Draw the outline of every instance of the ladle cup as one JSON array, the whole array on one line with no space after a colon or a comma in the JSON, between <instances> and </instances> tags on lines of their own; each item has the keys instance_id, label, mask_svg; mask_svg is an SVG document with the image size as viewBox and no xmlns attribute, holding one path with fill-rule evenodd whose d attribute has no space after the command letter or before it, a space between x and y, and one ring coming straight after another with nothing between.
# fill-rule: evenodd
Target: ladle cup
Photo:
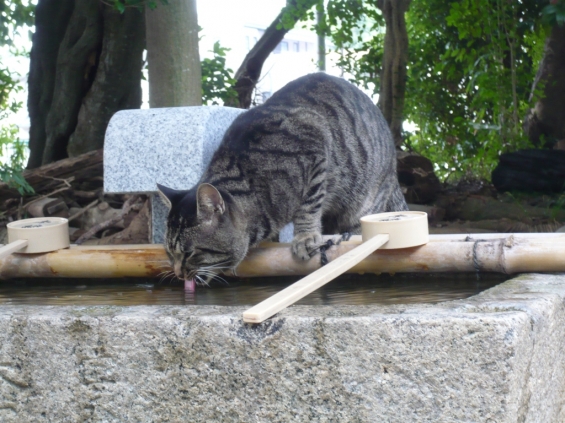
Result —
<instances>
[{"instance_id":1,"label":"ladle cup","mask_svg":"<svg viewBox=\"0 0 565 423\"><path fill-rule=\"evenodd\" d=\"M70 244L68 225L68 220L64 218L54 217L41 217L37 218L24 219L8 223L7 225L8 239L8 244L0 248L0 259L16 252L25 254L42 253L58 250L64 248L68 248Z\"/></svg>"}]
</instances>

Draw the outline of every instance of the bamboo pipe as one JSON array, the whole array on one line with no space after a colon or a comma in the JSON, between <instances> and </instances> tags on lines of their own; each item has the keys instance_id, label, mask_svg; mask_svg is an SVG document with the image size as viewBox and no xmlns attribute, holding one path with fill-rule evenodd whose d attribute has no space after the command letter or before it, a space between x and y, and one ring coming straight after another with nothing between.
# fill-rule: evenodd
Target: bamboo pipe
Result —
<instances>
[{"instance_id":1,"label":"bamboo pipe","mask_svg":"<svg viewBox=\"0 0 565 423\"><path fill-rule=\"evenodd\" d=\"M486 234L430 235L430 242L424 246L394 250L378 250L351 269L348 273L394 273L411 272L420 273L443 272L499 272L509 274L527 272L565 272L565 234L557 233L527 234ZM54 277L79 278L155 277L171 268L162 245L125 245L121 246L73 246L69 248L42 254L13 254L0 260L0 279L37 277L44 278ZM266 243L251 250L246 258L235 271L239 277L262 277L309 274L321 266L318 256L307 262L301 262L292 257L288 244ZM361 240L353 239L327 251L328 258L332 260L357 246Z\"/></svg>"},{"instance_id":2,"label":"bamboo pipe","mask_svg":"<svg viewBox=\"0 0 565 423\"><path fill-rule=\"evenodd\" d=\"M528 272L565 272L565 235L547 234L546 238L537 236L530 238L515 234L507 234L502 238L484 237L480 233L480 237L474 237L467 241L458 239L454 240L446 239L441 235L430 236L430 243L421 246L395 250L379 250L369 256L351 269L348 273L404 273L463 272L497 272L509 274ZM299 262L293 258L289 249L282 244L276 245L269 244L252 250L237 269L237 275L246 277L300 275L308 274L320 267L319 259L306 262ZM326 252L330 261L356 247L358 242L348 242Z\"/></svg>"}]
</instances>

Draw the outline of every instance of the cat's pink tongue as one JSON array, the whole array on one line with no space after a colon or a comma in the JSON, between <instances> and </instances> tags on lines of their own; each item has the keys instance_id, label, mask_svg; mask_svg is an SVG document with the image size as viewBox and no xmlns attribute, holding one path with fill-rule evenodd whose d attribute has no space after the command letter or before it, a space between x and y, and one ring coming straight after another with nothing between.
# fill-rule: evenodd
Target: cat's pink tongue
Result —
<instances>
[{"instance_id":1,"label":"cat's pink tongue","mask_svg":"<svg viewBox=\"0 0 565 423\"><path fill-rule=\"evenodd\" d=\"M184 288L187 291L191 292L195 292L196 288L196 283L194 279L185 279Z\"/></svg>"}]
</instances>

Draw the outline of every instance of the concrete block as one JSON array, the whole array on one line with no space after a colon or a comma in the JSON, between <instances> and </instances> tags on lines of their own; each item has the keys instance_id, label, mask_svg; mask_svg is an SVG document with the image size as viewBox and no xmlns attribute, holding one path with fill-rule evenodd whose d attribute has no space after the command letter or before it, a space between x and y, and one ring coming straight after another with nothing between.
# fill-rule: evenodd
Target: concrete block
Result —
<instances>
[{"instance_id":1,"label":"concrete block","mask_svg":"<svg viewBox=\"0 0 565 423\"><path fill-rule=\"evenodd\" d=\"M127 422L181 421L204 422L504 422L565 422L565 275L524 275L470 298L433 305L361 306L293 306L260 325L243 324L240 317L244 307L197 306L73 307L0 306L0 422L86 421Z\"/></svg>"}]
</instances>

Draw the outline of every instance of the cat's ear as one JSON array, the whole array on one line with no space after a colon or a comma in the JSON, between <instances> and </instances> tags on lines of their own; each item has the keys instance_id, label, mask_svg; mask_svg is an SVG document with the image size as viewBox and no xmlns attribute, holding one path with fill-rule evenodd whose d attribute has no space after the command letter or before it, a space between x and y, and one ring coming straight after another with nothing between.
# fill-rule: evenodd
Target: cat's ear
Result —
<instances>
[{"instance_id":1,"label":"cat's ear","mask_svg":"<svg viewBox=\"0 0 565 423\"><path fill-rule=\"evenodd\" d=\"M198 216L205 219L209 219L215 214L223 214L225 210L225 203L220 193L215 187L207 183L204 183L199 185L197 192L197 204Z\"/></svg>"},{"instance_id":2,"label":"cat's ear","mask_svg":"<svg viewBox=\"0 0 565 423\"><path fill-rule=\"evenodd\" d=\"M173 203L180 201L186 193L186 191L176 190L162 185L157 183L158 192L163 201L168 208L171 209Z\"/></svg>"}]
</instances>

